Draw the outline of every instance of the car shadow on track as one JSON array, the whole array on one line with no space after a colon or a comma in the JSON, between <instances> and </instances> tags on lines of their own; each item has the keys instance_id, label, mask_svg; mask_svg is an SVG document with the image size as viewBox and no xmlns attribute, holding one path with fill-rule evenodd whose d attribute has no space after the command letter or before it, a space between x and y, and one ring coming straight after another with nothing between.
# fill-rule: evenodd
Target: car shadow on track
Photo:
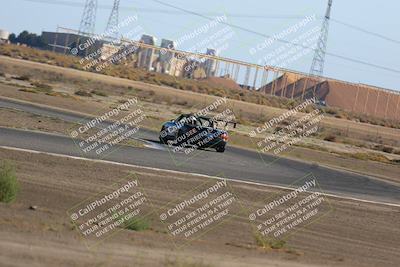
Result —
<instances>
[{"instance_id":1,"label":"car shadow on track","mask_svg":"<svg viewBox=\"0 0 400 267\"><path fill-rule=\"evenodd\" d=\"M143 140L156 144L157 146L161 146L166 150L170 149L171 147L171 146L175 147L176 145L169 145L164 143L159 140L149 139L144 138ZM217 151L211 148L197 148L197 150L205 151L214 153L218 153ZM190 146L185 147L188 148L190 148ZM180 153L185 153L183 152L177 152Z\"/></svg>"}]
</instances>

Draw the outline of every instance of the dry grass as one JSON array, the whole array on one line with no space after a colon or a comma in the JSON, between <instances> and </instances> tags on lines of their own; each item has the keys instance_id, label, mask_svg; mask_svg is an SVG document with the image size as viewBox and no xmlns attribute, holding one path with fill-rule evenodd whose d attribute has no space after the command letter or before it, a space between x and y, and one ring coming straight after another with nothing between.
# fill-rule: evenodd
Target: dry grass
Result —
<instances>
[{"instance_id":1,"label":"dry grass","mask_svg":"<svg viewBox=\"0 0 400 267\"><path fill-rule=\"evenodd\" d=\"M203 80L192 80L174 77L169 75L144 71L146 70L126 66L124 63L120 65L113 65L101 71L101 73L106 75L123 78L131 80L145 82L150 84L167 86L182 90L217 96L225 96L231 99L262 105L279 108L288 109L295 107L301 100L288 99L267 95L252 91L242 90L237 90L230 88L225 88ZM82 70L84 70L84 66L79 63L79 58L31 48L13 45L2 45L0 48L0 54L16 58L20 58L32 61L58 66ZM332 117L337 118L362 122L371 124L400 129L400 123L396 121L377 118L363 114L354 113L335 108L322 108L323 112ZM309 106L305 112L309 112L316 108ZM94 72L94 68L88 70ZM128 61L128 65L133 63Z\"/></svg>"},{"instance_id":2,"label":"dry grass","mask_svg":"<svg viewBox=\"0 0 400 267\"><path fill-rule=\"evenodd\" d=\"M253 234L255 241L257 245L258 246L264 249L281 249L285 246L286 242L284 240L280 240L276 239L268 238L264 236L257 231L256 230Z\"/></svg>"},{"instance_id":3,"label":"dry grass","mask_svg":"<svg viewBox=\"0 0 400 267\"><path fill-rule=\"evenodd\" d=\"M291 108L295 106L298 101L276 97L268 95L264 95L256 92L240 90L234 90L230 88L225 88L206 81L192 80L174 77L166 74L155 73L136 68L132 68L122 65L113 65L101 71L101 73L106 75L123 78L136 81L140 81L152 84L172 87L177 89L212 95L220 97L224 96L233 99L258 104L282 108ZM79 58L36 49L32 48L13 45L4 45L0 47L0 54L16 58L21 58L27 60L58 66L82 70L84 70L84 66L79 64ZM95 72L94 68L88 71Z\"/></svg>"}]
</instances>

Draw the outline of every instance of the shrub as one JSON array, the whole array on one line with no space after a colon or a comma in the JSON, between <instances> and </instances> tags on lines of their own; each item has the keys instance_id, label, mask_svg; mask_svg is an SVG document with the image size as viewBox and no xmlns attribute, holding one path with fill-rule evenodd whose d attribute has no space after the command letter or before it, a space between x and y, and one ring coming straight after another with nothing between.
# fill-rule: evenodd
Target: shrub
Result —
<instances>
[{"instance_id":1,"label":"shrub","mask_svg":"<svg viewBox=\"0 0 400 267\"><path fill-rule=\"evenodd\" d=\"M283 248L286 243L284 240L280 240L270 239L264 236L257 231L255 233L254 231L254 236L257 246L261 247L265 249L266 248L279 249Z\"/></svg>"},{"instance_id":2,"label":"shrub","mask_svg":"<svg viewBox=\"0 0 400 267\"><path fill-rule=\"evenodd\" d=\"M334 142L336 142L336 136L331 134L329 135L328 135L325 137L324 138L325 141Z\"/></svg>"},{"instance_id":3,"label":"shrub","mask_svg":"<svg viewBox=\"0 0 400 267\"><path fill-rule=\"evenodd\" d=\"M48 93L52 92L53 87L49 85L44 83L38 82L33 82L30 84L34 86L40 91L42 91Z\"/></svg>"},{"instance_id":4,"label":"shrub","mask_svg":"<svg viewBox=\"0 0 400 267\"><path fill-rule=\"evenodd\" d=\"M324 111L328 114L333 115L337 114L337 110L330 108L325 108Z\"/></svg>"},{"instance_id":5,"label":"shrub","mask_svg":"<svg viewBox=\"0 0 400 267\"><path fill-rule=\"evenodd\" d=\"M99 90L93 90L89 93L96 95L104 97L105 97L109 96L104 92Z\"/></svg>"},{"instance_id":6,"label":"shrub","mask_svg":"<svg viewBox=\"0 0 400 267\"><path fill-rule=\"evenodd\" d=\"M173 104L177 105L186 106L188 105L188 102L185 100L178 99L174 99Z\"/></svg>"},{"instance_id":7,"label":"shrub","mask_svg":"<svg viewBox=\"0 0 400 267\"><path fill-rule=\"evenodd\" d=\"M345 117L341 114L337 114L333 117L341 119Z\"/></svg>"},{"instance_id":8,"label":"shrub","mask_svg":"<svg viewBox=\"0 0 400 267\"><path fill-rule=\"evenodd\" d=\"M389 153L393 153L394 149L393 147L385 146L384 146L382 150L384 152Z\"/></svg>"},{"instance_id":9,"label":"shrub","mask_svg":"<svg viewBox=\"0 0 400 267\"><path fill-rule=\"evenodd\" d=\"M16 176L15 171L15 167L8 162L6 161L1 161L0 164L0 201L3 202L8 203L14 201L19 190L19 185Z\"/></svg>"},{"instance_id":10,"label":"shrub","mask_svg":"<svg viewBox=\"0 0 400 267\"><path fill-rule=\"evenodd\" d=\"M31 77L28 75L24 75L15 77L13 78L19 80L24 81L29 81Z\"/></svg>"},{"instance_id":11,"label":"shrub","mask_svg":"<svg viewBox=\"0 0 400 267\"><path fill-rule=\"evenodd\" d=\"M384 152L389 153L394 153L395 151L396 150L392 147L379 144L380 145L375 145L373 149Z\"/></svg>"},{"instance_id":12,"label":"shrub","mask_svg":"<svg viewBox=\"0 0 400 267\"><path fill-rule=\"evenodd\" d=\"M361 153L347 154L354 158L362 160L368 160L380 162L385 163L389 163L390 161L388 158L383 155L376 153L363 153L359 152Z\"/></svg>"},{"instance_id":13,"label":"shrub","mask_svg":"<svg viewBox=\"0 0 400 267\"><path fill-rule=\"evenodd\" d=\"M91 93L84 90L79 90L75 92L75 95L87 97L92 97L92 94Z\"/></svg>"},{"instance_id":14,"label":"shrub","mask_svg":"<svg viewBox=\"0 0 400 267\"><path fill-rule=\"evenodd\" d=\"M140 231L147 230L149 227L149 222L144 218L137 218L135 217L128 220L124 221L124 227L127 229L135 231Z\"/></svg>"},{"instance_id":15,"label":"shrub","mask_svg":"<svg viewBox=\"0 0 400 267\"><path fill-rule=\"evenodd\" d=\"M35 89L27 88L21 88L23 89L19 89L19 91L31 93L38 93Z\"/></svg>"}]
</instances>

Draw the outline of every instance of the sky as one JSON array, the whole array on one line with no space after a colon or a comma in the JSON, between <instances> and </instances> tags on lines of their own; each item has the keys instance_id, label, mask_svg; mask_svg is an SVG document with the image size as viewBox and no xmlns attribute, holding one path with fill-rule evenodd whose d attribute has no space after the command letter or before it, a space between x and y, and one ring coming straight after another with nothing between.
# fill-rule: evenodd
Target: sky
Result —
<instances>
[{"instance_id":1,"label":"sky","mask_svg":"<svg viewBox=\"0 0 400 267\"><path fill-rule=\"evenodd\" d=\"M199 44L206 44L205 39L211 40L209 44L215 44L211 37L219 36L224 38L224 42L219 44L221 56L254 63L278 64L286 68L308 73L310 69L314 53L312 49L306 49L276 41L264 48L260 46L271 36L281 34L283 40L304 44L309 47L315 44L319 35L318 31L327 6L327 0L282 0L278 1L260 0L204 0L200 1L182 0L160 0L162 2L214 18L225 15L225 22L245 29L219 24L214 27L209 26L207 31L184 42L179 48L183 50L195 49L199 52L205 52L205 48ZM378 1L374 0L333 0L333 2L325 62L324 76L359 83L363 83L400 91L400 20L397 13L400 8L400 2L395 0ZM40 34L43 31L56 31L57 25L78 30L83 9L84 0L19 0L3 1L0 11L0 29L16 33L26 30ZM120 29L122 34L128 34L130 28L139 27L143 32L157 37L159 44L162 38L177 40L192 33L211 23L206 18L186 13L150 0L120 0L120 21L133 16L138 18L133 24ZM110 12L113 0L98 0L99 4L96 23L96 34L104 32ZM379 37L346 26L336 21L347 23L383 36ZM307 16L316 16L313 20L302 25ZM358 63L359 61L384 67L384 69ZM279 55L283 60L272 62L271 59ZM58 5L53 2L60 2L74 5ZM288 29L298 29L287 35ZM352 59L343 61L343 57ZM218 35L223 31L226 35ZM252 48L257 50L252 53Z\"/></svg>"}]
</instances>

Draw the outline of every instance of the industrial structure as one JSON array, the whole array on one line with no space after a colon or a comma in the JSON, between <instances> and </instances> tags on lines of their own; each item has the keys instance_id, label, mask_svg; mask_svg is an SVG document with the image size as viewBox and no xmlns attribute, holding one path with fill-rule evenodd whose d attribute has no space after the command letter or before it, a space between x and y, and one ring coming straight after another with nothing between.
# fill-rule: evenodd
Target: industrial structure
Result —
<instances>
[{"instance_id":1,"label":"industrial structure","mask_svg":"<svg viewBox=\"0 0 400 267\"><path fill-rule=\"evenodd\" d=\"M329 27L330 16L332 4L332 0L328 0L328 5L324 19L319 38L312 63L310 71L310 75L323 76L323 74L327 44L328 39Z\"/></svg>"},{"instance_id":2,"label":"industrial structure","mask_svg":"<svg viewBox=\"0 0 400 267\"><path fill-rule=\"evenodd\" d=\"M110 37L114 39L118 39L119 35L118 23L119 21L119 6L120 0L114 0L114 3L112 9L106 28L105 33L107 33L107 37Z\"/></svg>"},{"instance_id":3,"label":"industrial structure","mask_svg":"<svg viewBox=\"0 0 400 267\"><path fill-rule=\"evenodd\" d=\"M10 33L7 31L0 29L0 44L8 43L9 41L9 39Z\"/></svg>"},{"instance_id":4,"label":"industrial structure","mask_svg":"<svg viewBox=\"0 0 400 267\"><path fill-rule=\"evenodd\" d=\"M138 47L125 65L174 76L191 79L206 79L218 86L224 86L235 90L240 89L252 90L273 96L294 99L307 99L314 96L318 99L320 104L341 108L345 110L356 112L383 118L400 120L400 92L371 86L346 82L325 77L312 75L267 65L263 66L218 56L215 49L208 48L205 54L177 50L172 40L162 39L159 47L157 44L157 40L154 36L143 34L138 41L131 40L127 42ZM68 48L64 46L69 42L81 38L77 32L63 28L63 32L54 33L43 32L43 38L50 44L49 49L65 54L69 53ZM104 54L98 56L104 61L119 50L119 45L105 40L96 40L93 50L101 48Z\"/></svg>"},{"instance_id":5,"label":"industrial structure","mask_svg":"<svg viewBox=\"0 0 400 267\"><path fill-rule=\"evenodd\" d=\"M154 49L152 48L148 48L141 47L138 51L138 59L135 66L140 68L144 68L149 71L152 71L156 69L156 66L154 65L156 61L155 56L157 56ZM156 45L156 39L154 36L143 34L139 42L147 45L154 46Z\"/></svg>"},{"instance_id":6,"label":"industrial structure","mask_svg":"<svg viewBox=\"0 0 400 267\"><path fill-rule=\"evenodd\" d=\"M99 39L95 39L87 35L83 35L79 33L79 31L61 27L57 27L57 32L42 31L42 38L45 43L48 44L48 50L59 53L68 54L73 54L77 56L86 56L102 48L106 44L110 41ZM72 49L76 49L76 53L72 53ZM89 44L91 45L84 45Z\"/></svg>"},{"instance_id":7,"label":"industrial structure","mask_svg":"<svg viewBox=\"0 0 400 267\"><path fill-rule=\"evenodd\" d=\"M108 60L114 54L126 48L125 42L137 47L125 65L146 70L189 79L205 79L218 85L237 90L246 89L273 96L304 100L315 96L321 104L383 118L400 120L400 92L366 85L350 83L329 78L322 76L327 45L329 26L332 4L332 0L328 0L328 4L311 68L310 73L308 74L271 66L254 64L218 56L216 50L208 47L204 54L177 50L174 40L162 39L159 47L155 37L144 33L139 40L118 40L118 33L114 36L102 36L103 39L96 39L90 49L86 49L85 53L78 52L77 56L85 56L89 53L101 49L102 54L97 56L102 60ZM79 44L91 38L94 28L94 24L97 5L97 0L87 0L85 6L79 31L68 30L64 28L62 32L53 33L43 32L44 40L49 44L49 48L56 52L67 53L74 43ZM119 0L115 0L106 29L114 29L118 23Z\"/></svg>"},{"instance_id":8,"label":"industrial structure","mask_svg":"<svg viewBox=\"0 0 400 267\"><path fill-rule=\"evenodd\" d=\"M86 0L81 20L79 30L79 35L93 35L95 31L95 27L97 10L97 0Z\"/></svg>"},{"instance_id":9,"label":"industrial structure","mask_svg":"<svg viewBox=\"0 0 400 267\"><path fill-rule=\"evenodd\" d=\"M204 63L204 67L207 77L212 77L216 75L216 60L214 59L206 59ZM206 52L207 55L213 56L217 56L217 51L214 49L212 49L208 48Z\"/></svg>"},{"instance_id":10,"label":"industrial structure","mask_svg":"<svg viewBox=\"0 0 400 267\"><path fill-rule=\"evenodd\" d=\"M309 76L287 72L275 80L259 89L259 91L265 94L282 97L296 99L306 99L314 96L323 104L352 112L363 114L386 119L400 120L400 92L376 87L368 85L351 83L333 79Z\"/></svg>"},{"instance_id":11,"label":"industrial structure","mask_svg":"<svg viewBox=\"0 0 400 267\"><path fill-rule=\"evenodd\" d=\"M177 64L174 58L174 54L169 50L175 50L176 48L175 42L171 40L163 39L162 38L161 44L161 48L165 48L160 51L159 62L160 64L159 68L159 72L169 74L171 73L171 69L173 65L173 64Z\"/></svg>"}]
</instances>

